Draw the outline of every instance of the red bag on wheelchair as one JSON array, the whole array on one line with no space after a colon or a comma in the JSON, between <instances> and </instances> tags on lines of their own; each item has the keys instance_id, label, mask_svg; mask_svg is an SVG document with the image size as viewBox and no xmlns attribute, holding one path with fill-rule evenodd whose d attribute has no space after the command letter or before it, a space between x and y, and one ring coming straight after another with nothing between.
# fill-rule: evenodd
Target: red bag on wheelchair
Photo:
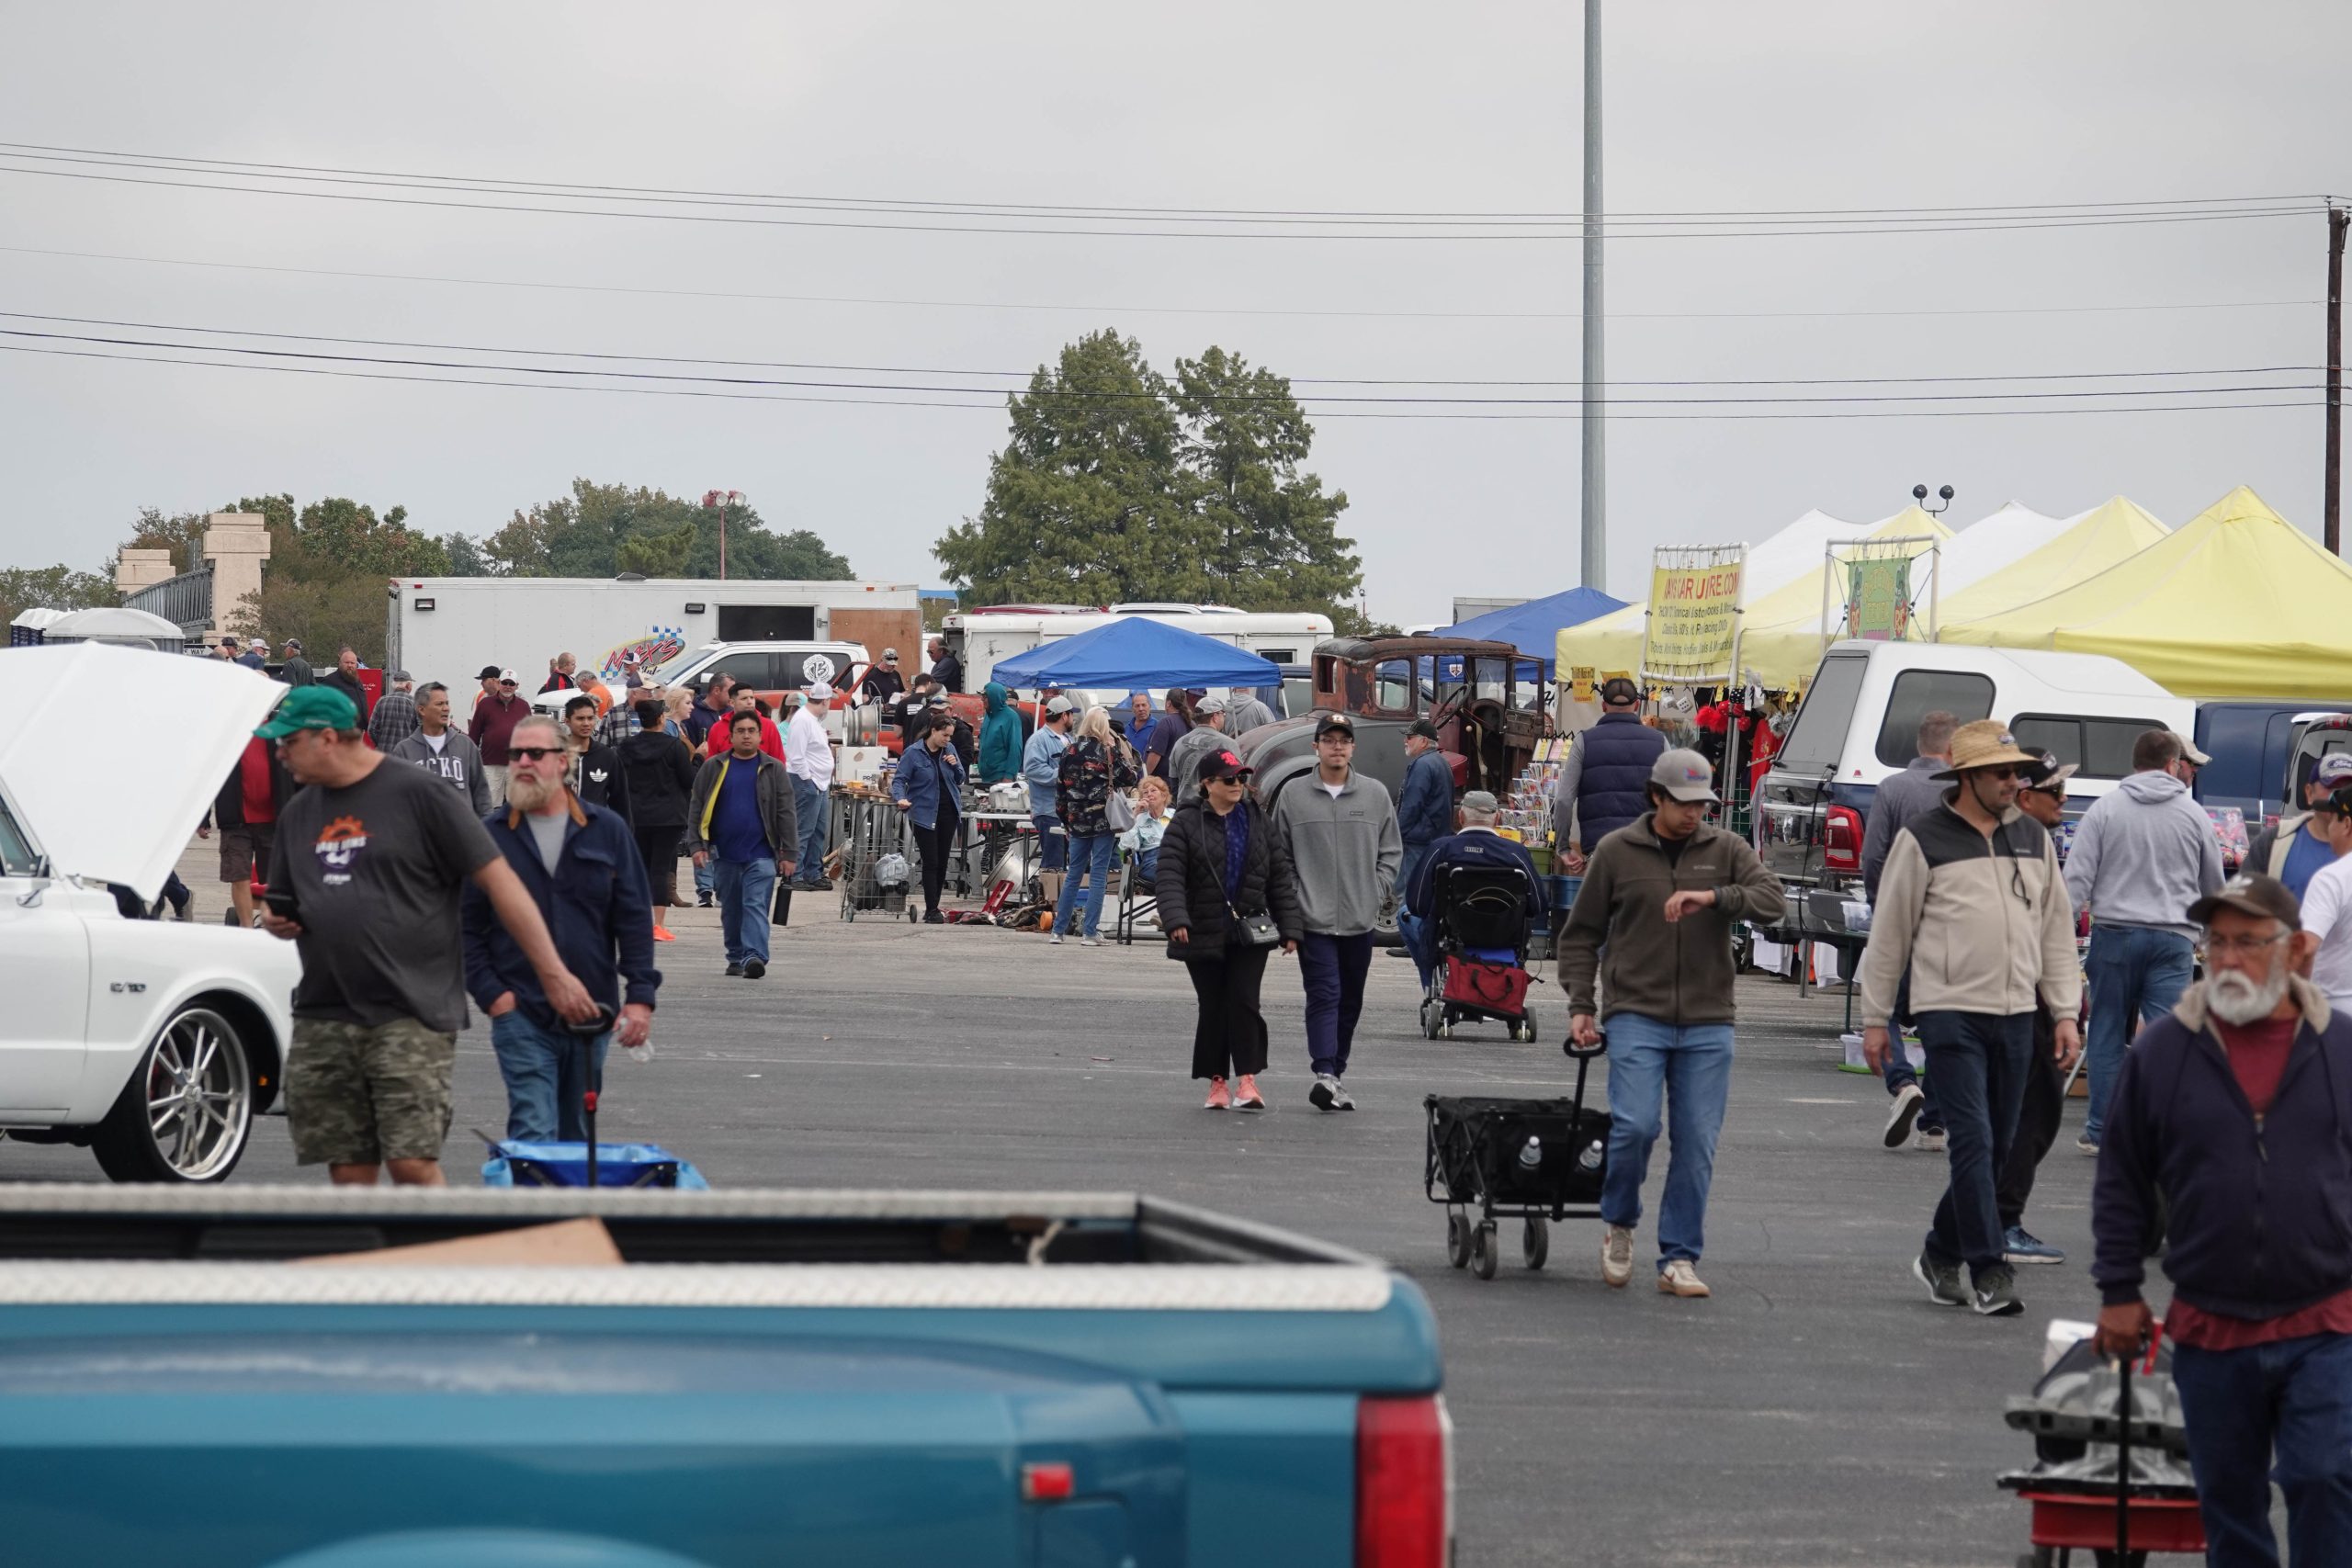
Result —
<instances>
[{"instance_id":1,"label":"red bag on wheelchair","mask_svg":"<svg viewBox=\"0 0 2352 1568\"><path fill-rule=\"evenodd\" d=\"M1523 968L1506 963L1498 963L1450 954L1446 956L1442 997L1445 1002L1512 1017L1523 1015L1530 976Z\"/></svg>"}]
</instances>

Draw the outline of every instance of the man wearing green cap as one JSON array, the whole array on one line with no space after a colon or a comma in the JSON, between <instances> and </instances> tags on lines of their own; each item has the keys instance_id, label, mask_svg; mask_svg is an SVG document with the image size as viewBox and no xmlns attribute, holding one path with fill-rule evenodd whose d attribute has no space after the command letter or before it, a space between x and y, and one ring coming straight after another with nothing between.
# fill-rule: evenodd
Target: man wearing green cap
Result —
<instances>
[{"instance_id":1,"label":"man wearing green cap","mask_svg":"<svg viewBox=\"0 0 2352 1568\"><path fill-rule=\"evenodd\" d=\"M300 1164L326 1164L335 1184L373 1185L385 1166L396 1184L445 1185L438 1156L450 1122L456 1035L467 1023L459 902L467 881L479 887L543 982L550 1005L568 1021L590 1022L600 1010L563 964L531 896L458 794L420 768L393 765L366 743L356 705L340 690L313 684L291 690L256 735L273 742L293 777L306 786L280 812L265 930L300 945L303 973L294 997L295 1032L284 1082L289 1128Z\"/></svg>"}]
</instances>

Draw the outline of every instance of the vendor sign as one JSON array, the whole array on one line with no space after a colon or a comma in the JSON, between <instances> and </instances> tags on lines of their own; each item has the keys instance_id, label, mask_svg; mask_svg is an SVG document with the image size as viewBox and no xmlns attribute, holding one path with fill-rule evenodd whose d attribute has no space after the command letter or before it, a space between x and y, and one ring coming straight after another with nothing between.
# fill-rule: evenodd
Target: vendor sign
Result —
<instances>
[{"instance_id":1,"label":"vendor sign","mask_svg":"<svg viewBox=\"0 0 2352 1568\"><path fill-rule=\"evenodd\" d=\"M1644 659L1645 670L1653 672L1685 672L1696 675L1729 671L1736 640L1744 570L1744 550L1736 546L1722 548L1658 550L1653 571Z\"/></svg>"},{"instance_id":2,"label":"vendor sign","mask_svg":"<svg viewBox=\"0 0 2352 1568\"><path fill-rule=\"evenodd\" d=\"M1845 637L1864 640L1902 640L1907 636L1909 616L1909 558L1884 557L1848 561L1849 582Z\"/></svg>"},{"instance_id":3,"label":"vendor sign","mask_svg":"<svg viewBox=\"0 0 2352 1568\"><path fill-rule=\"evenodd\" d=\"M1569 671L1572 700L1578 704L1589 704L1595 700L1595 668L1588 666L1572 666Z\"/></svg>"}]
</instances>

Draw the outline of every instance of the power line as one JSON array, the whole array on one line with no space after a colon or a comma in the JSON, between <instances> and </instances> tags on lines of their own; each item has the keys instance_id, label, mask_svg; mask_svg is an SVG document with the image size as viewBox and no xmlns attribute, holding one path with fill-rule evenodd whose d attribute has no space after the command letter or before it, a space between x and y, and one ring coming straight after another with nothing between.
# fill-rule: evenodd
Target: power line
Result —
<instances>
[{"instance_id":1,"label":"power line","mask_svg":"<svg viewBox=\"0 0 2352 1568\"><path fill-rule=\"evenodd\" d=\"M0 319L355 346L390 347L480 355L497 354L627 363L831 371L906 376L978 376L1027 379L1040 367L1005 370L767 360L490 345L276 332L0 310ZM2295 366L1893 377L1631 379L1606 382L1607 387L1646 388L1975 384L2324 373L2322 366ZM1577 380L1477 378L1342 378L1293 377L1284 378L1293 386L1401 386L1557 388L1581 386Z\"/></svg>"},{"instance_id":2,"label":"power line","mask_svg":"<svg viewBox=\"0 0 2352 1568\"><path fill-rule=\"evenodd\" d=\"M0 173L141 186L443 209L719 225L898 232L930 232L1053 237L1462 243L1564 242L1581 238L1581 227L1566 224L1536 232L1385 231L1377 233L1182 228L1117 228L884 221L537 205L525 202L456 201L425 197L269 186L0 164ZM1611 237L1632 239L1806 238L2117 227L2299 216L2322 209L2308 204L2047 218L2030 215L1995 221L1929 219L1837 228L1619 229L1611 220L1605 230ZM121 164L108 167L133 168L146 165Z\"/></svg>"},{"instance_id":3,"label":"power line","mask_svg":"<svg viewBox=\"0 0 2352 1568\"><path fill-rule=\"evenodd\" d=\"M235 354L276 362L300 360L334 366L389 366L405 370L485 371L545 378L566 378L686 383L687 387L651 389L680 390L700 388L788 388L832 394L851 391L1003 398L1013 394L997 388L705 376L438 361L277 349L250 348L0 328L0 335L50 343L87 344L103 350L146 348L190 354ZM1997 392L1759 397L1622 398L1597 400L1608 406L1699 406L2023 402L2160 396L2213 397L2318 390L2317 384ZM1312 417L1342 417L1348 411L1325 405L1408 406L1418 412L1430 408L1563 408L1590 405L1587 400L1570 398L1326 395L1302 400L1273 396L1225 394L1205 400L1213 403L1246 405L1296 400ZM1159 400L1159 394L1048 389L1019 393L1032 402L1126 403ZM589 385L589 381L542 379L504 385ZM236 361L177 361L220 366Z\"/></svg>"},{"instance_id":4,"label":"power line","mask_svg":"<svg viewBox=\"0 0 2352 1568\"><path fill-rule=\"evenodd\" d=\"M703 390L689 389L598 386L539 382L530 383L270 364L263 365L0 344L0 352L87 359L429 384L639 396L689 397L722 400L1001 412L1001 404ZM2316 399L2221 403L2156 404L2133 407L1863 411L1804 411L1770 412L1634 413L1611 416L1627 420L1709 421L2005 417L2205 412L2323 407ZM1575 422L1582 415L1572 409L1558 413L1332 412L1317 414L1317 418L1485 422Z\"/></svg>"},{"instance_id":5,"label":"power line","mask_svg":"<svg viewBox=\"0 0 2352 1568\"><path fill-rule=\"evenodd\" d=\"M500 187L509 193L577 191L597 196L758 203L848 209L939 211L960 215L1055 216L1193 220L1408 222L1534 222L1582 224L1581 212L1198 208L1134 205L1094 205L787 193L546 180L521 176L460 175L209 158L182 154L0 141L0 149L28 159L196 172L217 170L247 177L325 179L341 183L408 180L464 187ZM1640 210L1608 214L1611 221L1813 221L2095 213L2234 206L2325 203L2325 194L2211 197L2109 201L1828 209Z\"/></svg>"},{"instance_id":6,"label":"power line","mask_svg":"<svg viewBox=\"0 0 2352 1568\"><path fill-rule=\"evenodd\" d=\"M0 244L0 253L278 275L497 288L616 294L630 296L910 309L979 310L1092 315L1167 315L1371 320L1578 321L1581 311L1359 310L1155 305L1108 305L798 294L580 283L548 279L505 279L297 266ZM2324 301L2314 299L2191 301L2046 306L1746 311L1610 311L1611 321L1869 319L2061 315L2317 308Z\"/></svg>"}]
</instances>

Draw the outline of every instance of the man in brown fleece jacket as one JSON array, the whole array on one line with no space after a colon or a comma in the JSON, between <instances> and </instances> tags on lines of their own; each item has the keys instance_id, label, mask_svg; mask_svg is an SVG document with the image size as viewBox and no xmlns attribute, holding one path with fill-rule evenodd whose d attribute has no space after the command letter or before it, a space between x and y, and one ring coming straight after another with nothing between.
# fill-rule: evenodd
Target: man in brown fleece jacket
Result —
<instances>
[{"instance_id":1,"label":"man in brown fleece jacket","mask_svg":"<svg viewBox=\"0 0 2352 1568\"><path fill-rule=\"evenodd\" d=\"M1659 1218L1659 1291L1680 1297L1704 1297L1711 1292L1696 1274L1714 1148L1725 1110L1733 1048L1734 987L1733 926L1743 919L1769 924L1785 912L1783 891L1746 840L1703 822L1708 806L1720 805L1708 762L1696 750L1668 750L1653 765L1647 790L1650 811L1598 843L1561 937L1560 977L1569 995L1572 1038L1579 1046L1599 1043L1594 979L1600 971L1608 1032L1611 1131L1601 1203L1603 1278L1614 1288L1628 1282L1648 1156L1660 1130L1662 1105L1671 1115L1672 1146Z\"/></svg>"}]
</instances>

